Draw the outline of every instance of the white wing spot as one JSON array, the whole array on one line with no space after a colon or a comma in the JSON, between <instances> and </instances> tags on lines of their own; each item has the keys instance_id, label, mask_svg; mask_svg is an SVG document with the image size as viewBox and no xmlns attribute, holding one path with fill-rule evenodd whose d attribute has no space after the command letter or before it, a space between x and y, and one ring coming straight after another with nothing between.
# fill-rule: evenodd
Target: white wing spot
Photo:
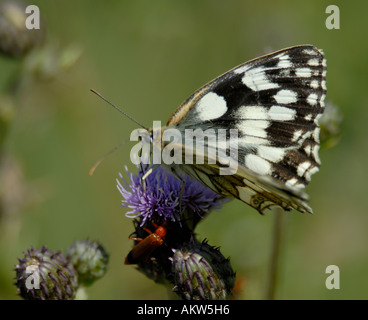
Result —
<instances>
[{"instance_id":1,"label":"white wing spot","mask_svg":"<svg viewBox=\"0 0 368 320\"><path fill-rule=\"evenodd\" d=\"M274 121L285 121L294 120L296 116L297 113L295 109L287 108L289 107L277 106L272 106L269 111L268 114L270 119Z\"/></svg>"},{"instance_id":2,"label":"white wing spot","mask_svg":"<svg viewBox=\"0 0 368 320\"><path fill-rule=\"evenodd\" d=\"M299 182L296 178L293 178L288 180L284 183L288 186L293 188L294 189L298 189L300 190L305 188L305 185Z\"/></svg>"},{"instance_id":3,"label":"white wing spot","mask_svg":"<svg viewBox=\"0 0 368 320\"><path fill-rule=\"evenodd\" d=\"M237 113L237 117L241 119L249 119L262 120L267 119L267 111L264 107L258 106L242 106L238 109Z\"/></svg>"},{"instance_id":4,"label":"white wing spot","mask_svg":"<svg viewBox=\"0 0 368 320\"><path fill-rule=\"evenodd\" d=\"M318 95L315 93L311 93L307 98L307 102L312 106L316 105L318 101Z\"/></svg>"},{"instance_id":5,"label":"white wing spot","mask_svg":"<svg viewBox=\"0 0 368 320\"><path fill-rule=\"evenodd\" d=\"M289 55L288 57L287 55L282 57L278 60L280 60L277 65L278 68L291 68L292 66L292 64L289 59L288 61Z\"/></svg>"},{"instance_id":6,"label":"white wing spot","mask_svg":"<svg viewBox=\"0 0 368 320\"><path fill-rule=\"evenodd\" d=\"M319 81L317 80L312 80L310 84L310 87L314 89L318 89L319 85ZM323 84L322 87L323 89Z\"/></svg>"},{"instance_id":7,"label":"white wing spot","mask_svg":"<svg viewBox=\"0 0 368 320\"><path fill-rule=\"evenodd\" d=\"M301 130L296 130L295 132L294 130L292 141L294 142L299 140L303 133L303 131Z\"/></svg>"},{"instance_id":8,"label":"white wing spot","mask_svg":"<svg viewBox=\"0 0 368 320\"><path fill-rule=\"evenodd\" d=\"M312 120L313 115L311 114L309 114L305 116L304 119L308 121Z\"/></svg>"},{"instance_id":9,"label":"white wing spot","mask_svg":"<svg viewBox=\"0 0 368 320\"><path fill-rule=\"evenodd\" d=\"M322 79L321 86L323 90L327 90L326 83L326 82L327 81L323 80Z\"/></svg>"},{"instance_id":10,"label":"white wing spot","mask_svg":"<svg viewBox=\"0 0 368 320\"><path fill-rule=\"evenodd\" d=\"M327 94L322 94L321 97L320 101L322 102L320 103L324 102L326 95Z\"/></svg>"},{"instance_id":11,"label":"white wing spot","mask_svg":"<svg viewBox=\"0 0 368 320\"><path fill-rule=\"evenodd\" d=\"M209 92L199 100L198 104L197 102L196 110L198 113L199 118L203 121L211 120L216 119L220 117L226 113L227 109L227 107L226 100L222 97L213 92Z\"/></svg>"},{"instance_id":12,"label":"white wing spot","mask_svg":"<svg viewBox=\"0 0 368 320\"><path fill-rule=\"evenodd\" d=\"M259 146L257 149L257 154L264 159L268 160L272 162L279 162L283 159L285 155L286 149L282 148L273 147L265 146Z\"/></svg>"},{"instance_id":13,"label":"white wing spot","mask_svg":"<svg viewBox=\"0 0 368 320\"><path fill-rule=\"evenodd\" d=\"M248 87L254 91L259 91L272 89L279 88L279 84L271 82L268 78L263 67L259 67L250 70L246 72L245 73L242 79L243 84L244 84ZM239 73L237 69L233 72Z\"/></svg>"},{"instance_id":14,"label":"white wing spot","mask_svg":"<svg viewBox=\"0 0 368 320\"><path fill-rule=\"evenodd\" d=\"M303 52L308 55L318 55L318 52L314 51L316 50L310 49L304 49Z\"/></svg>"},{"instance_id":15,"label":"white wing spot","mask_svg":"<svg viewBox=\"0 0 368 320\"><path fill-rule=\"evenodd\" d=\"M302 141L303 141L310 137L312 134L310 131L306 131L302 136Z\"/></svg>"},{"instance_id":16,"label":"white wing spot","mask_svg":"<svg viewBox=\"0 0 368 320\"><path fill-rule=\"evenodd\" d=\"M299 77L306 77L308 78L312 76L312 70L309 68L297 68L295 72L296 76Z\"/></svg>"},{"instance_id":17,"label":"white wing spot","mask_svg":"<svg viewBox=\"0 0 368 320\"><path fill-rule=\"evenodd\" d=\"M237 125L237 127L243 134L257 137L261 138L265 138L267 137L267 133L265 129L269 126L270 122L263 120L242 120L244 121L240 121Z\"/></svg>"},{"instance_id":18,"label":"white wing spot","mask_svg":"<svg viewBox=\"0 0 368 320\"><path fill-rule=\"evenodd\" d=\"M284 183L288 186L291 187L292 187L299 181L295 178L293 178L288 180Z\"/></svg>"},{"instance_id":19,"label":"white wing spot","mask_svg":"<svg viewBox=\"0 0 368 320\"><path fill-rule=\"evenodd\" d=\"M319 60L315 58L316 59L312 59L308 60L307 64L310 66L319 66Z\"/></svg>"},{"instance_id":20,"label":"white wing spot","mask_svg":"<svg viewBox=\"0 0 368 320\"><path fill-rule=\"evenodd\" d=\"M317 144L313 147L312 151L312 155L314 156L315 161L319 164L321 164L321 160L320 160L318 151L319 151L320 146Z\"/></svg>"},{"instance_id":21,"label":"white wing spot","mask_svg":"<svg viewBox=\"0 0 368 320\"><path fill-rule=\"evenodd\" d=\"M276 101L277 103L284 104L288 104L295 103L297 100L297 93L291 90L284 89L277 92L273 97Z\"/></svg>"},{"instance_id":22,"label":"white wing spot","mask_svg":"<svg viewBox=\"0 0 368 320\"><path fill-rule=\"evenodd\" d=\"M250 66L247 62L245 65L239 67L233 71L234 73L239 74L244 73L251 68L251 64Z\"/></svg>"},{"instance_id":23,"label":"white wing spot","mask_svg":"<svg viewBox=\"0 0 368 320\"><path fill-rule=\"evenodd\" d=\"M271 165L267 160L263 159L256 155L252 154L249 154L245 156L245 163L246 167L258 174L263 175L270 175L271 173Z\"/></svg>"},{"instance_id":24,"label":"white wing spot","mask_svg":"<svg viewBox=\"0 0 368 320\"><path fill-rule=\"evenodd\" d=\"M240 138L238 142L241 147L247 148L248 145L266 145L270 144L270 141L266 139L257 137L251 136L246 135L246 136Z\"/></svg>"},{"instance_id":25,"label":"white wing spot","mask_svg":"<svg viewBox=\"0 0 368 320\"><path fill-rule=\"evenodd\" d=\"M281 60L288 60L290 58L288 54L282 53L278 55L274 58Z\"/></svg>"},{"instance_id":26,"label":"white wing spot","mask_svg":"<svg viewBox=\"0 0 368 320\"><path fill-rule=\"evenodd\" d=\"M302 163L297 167L297 174L301 177L303 176L306 170L308 170L308 169L311 165L312 164L308 161L306 161Z\"/></svg>"},{"instance_id":27,"label":"white wing spot","mask_svg":"<svg viewBox=\"0 0 368 320\"><path fill-rule=\"evenodd\" d=\"M314 167L312 168L305 173L305 179L308 181L312 180L311 179L311 175L319 171L319 168L318 167Z\"/></svg>"},{"instance_id":28,"label":"white wing spot","mask_svg":"<svg viewBox=\"0 0 368 320\"><path fill-rule=\"evenodd\" d=\"M311 145L307 145L304 149L305 152L309 157L311 153Z\"/></svg>"}]
</instances>

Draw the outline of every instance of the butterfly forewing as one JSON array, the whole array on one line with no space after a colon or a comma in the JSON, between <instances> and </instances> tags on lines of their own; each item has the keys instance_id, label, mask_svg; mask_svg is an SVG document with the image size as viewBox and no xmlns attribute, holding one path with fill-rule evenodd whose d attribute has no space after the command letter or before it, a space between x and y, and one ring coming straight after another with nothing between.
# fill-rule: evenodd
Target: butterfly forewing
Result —
<instances>
[{"instance_id":1,"label":"butterfly forewing","mask_svg":"<svg viewBox=\"0 0 368 320\"><path fill-rule=\"evenodd\" d=\"M307 196L302 190L309 182L312 174L318 171L320 163L318 155L319 143L319 134L318 119L323 113L326 90L325 76L326 72L326 64L321 51L309 45L285 49L247 62L229 71L202 87L191 96L174 112L167 125L174 126L180 130L200 128L204 130L211 128L216 129L237 129L239 142L237 164L239 169L236 174L229 176L218 174L216 165L198 164L181 166L184 171L220 194L237 198L247 203L261 212L275 204L287 210L293 208L303 212L311 212L310 207L306 204Z\"/></svg>"}]
</instances>

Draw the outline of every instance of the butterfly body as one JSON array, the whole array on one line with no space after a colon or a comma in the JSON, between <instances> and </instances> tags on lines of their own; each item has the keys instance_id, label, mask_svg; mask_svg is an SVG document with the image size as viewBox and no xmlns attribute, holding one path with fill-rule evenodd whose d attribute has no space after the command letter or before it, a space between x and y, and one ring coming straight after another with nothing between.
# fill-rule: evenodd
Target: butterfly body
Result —
<instances>
[{"instance_id":1,"label":"butterfly body","mask_svg":"<svg viewBox=\"0 0 368 320\"><path fill-rule=\"evenodd\" d=\"M308 196L304 190L312 175L319 170L320 160L318 156L319 144L319 131L318 120L323 113L326 90L326 62L321 51L310 45L305 45L284 49L249 61L227 72L200 88L179 106L167 123L166 127L153 129L149 134L153 138L151 143L162 150L169 145L181 151L168 166L172 169L189 175L221 195L239 199L261 212L273 206L279 206L286 210L296 209L301 212L313 212L307 203ZM188 138L200 131L205 138L200 147L187 143ZM165 134L174 130L179 131L179 138L169 142L164 139ZM234 137L236 148L232 149L230 129L237 133ZM224 141L219 140L220 133L226 132L222 137ZM199 157L202 161L195 161Z\"/></svg>"}]
</instances>

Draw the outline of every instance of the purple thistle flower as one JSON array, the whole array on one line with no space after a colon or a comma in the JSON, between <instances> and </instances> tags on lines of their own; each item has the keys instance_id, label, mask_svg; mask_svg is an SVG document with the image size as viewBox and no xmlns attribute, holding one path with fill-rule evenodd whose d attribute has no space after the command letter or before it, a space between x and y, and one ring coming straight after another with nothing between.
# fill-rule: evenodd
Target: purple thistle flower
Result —
<instances>
[{"instance_id":1,"label":"purple thistle flower","mask_svg":"<svg viewBox=\"0 0 368 320\"><path fill-rule=\"evenodd\" d=\"M198 181L186 175L181 177L185 182L185 187L181 199L181 208L182 212L180 212L180 194L183 182L174 176L172 173L161 167L157 167L146 177L143 183L142 178L151 167L146 166L136 174L130 173L126 166L125 168L130 180L129 183L120 172L119 175L123 185L117 178L117 187L123 197L121 206L132 209L125 215L130 218L141 218L141 226L154 215L160 216L167 220L176 221L180 221L181 214L187 209L203 218L211 209L218 208L228 199L221 196L205 186Z\"/></svg>"}]
</instances>

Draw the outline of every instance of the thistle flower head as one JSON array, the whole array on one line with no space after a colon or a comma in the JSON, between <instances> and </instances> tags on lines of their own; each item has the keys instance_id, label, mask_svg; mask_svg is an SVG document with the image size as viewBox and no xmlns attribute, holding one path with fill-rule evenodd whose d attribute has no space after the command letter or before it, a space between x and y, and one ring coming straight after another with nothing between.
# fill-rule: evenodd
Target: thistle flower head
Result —
<instances>
[{"instance_id":1,"label":"thistle flower head","mask_svg":"<svg viewBox=\"0 0 368 320\"><path fill-rule=\"evenodd\" d=\"M146 166L142 166L143 170L140 170L138 174L130 173L126 167L126 170L129 177L129 181L125 180L122 174L119 175L122 182L117 179L117 187L123 197L121 206L132 209L125 215L130 218L140 218L142 225L154 215L161 217L165 220L170 221L180 221L184 211L189 211L202 217L208 213L211 209L220 207L225 199L196 180L186 175L181 176L182 180L186 183L182 195L181 192L183 182L168 171L161 167L154 168ZM142 179L146 172L152 168L152 173L145 177L144 182Z\"/></svg>"},{"instance_id":2,"label":"thistle flower head","mask_svg":"<svg viewBox=\"0 0 368 320\"><path fill-rule=\"evenodd\" d=\"M175 285L174 290L182 299L189 300L224 300L229 298L235 283L235 273L231 267L230 260L225 258L217 248L210 246L205 240L201 243L195 241L188 244L179 249L173 249L174 255L170 259L172 262L173 281Z\"/></svg>"},{"instance_id":3,"label":"thistle flower head","mask_svg":"<svg viewBox=\"0 0 368 320\"><path fill-rule=\"evenodd\" d=\"M44 246L42 249L35 249L31 247L24 255L23 259L19 259L19 264L15 266L16 276L16 285L18 289L18 294L28 300L67 300L74 299L78 285L77 273L70 263L60 252L55 253Z\"/></svg>"}]
</instances>

